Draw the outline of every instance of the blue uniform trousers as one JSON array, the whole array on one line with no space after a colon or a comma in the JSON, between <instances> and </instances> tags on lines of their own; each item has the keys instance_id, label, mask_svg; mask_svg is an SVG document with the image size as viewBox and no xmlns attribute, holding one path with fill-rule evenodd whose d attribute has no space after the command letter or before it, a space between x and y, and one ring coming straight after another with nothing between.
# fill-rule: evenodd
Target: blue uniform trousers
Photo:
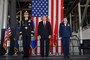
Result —
<instances>
[{"instance_id":1,"label":"blue uniform trousers","mask_svg":"<svg viewBox=\"0 0 90 60\"><path fill-rule=\"evenodd\" d=\"M64 52L63 50L64 56L64 58L68 57L67 58L69 57L69 45L70 37L62 37L62 42L63 48Z\"/></svg>"}]
</instances>

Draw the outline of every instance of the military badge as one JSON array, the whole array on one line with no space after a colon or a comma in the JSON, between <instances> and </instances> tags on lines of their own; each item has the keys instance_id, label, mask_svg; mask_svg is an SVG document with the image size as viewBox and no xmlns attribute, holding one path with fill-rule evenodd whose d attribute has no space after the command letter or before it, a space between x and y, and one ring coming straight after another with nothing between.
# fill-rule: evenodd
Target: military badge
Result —
<instances>
[{"instance_id":1,"label":"military badge","mask_svg":"<svg viewBox=\"0 0 90 60\"><path fill-rule=\"evenodd\" d=\"M70 26L70 24L67 25Z\"/></svg>"}]
</instances>

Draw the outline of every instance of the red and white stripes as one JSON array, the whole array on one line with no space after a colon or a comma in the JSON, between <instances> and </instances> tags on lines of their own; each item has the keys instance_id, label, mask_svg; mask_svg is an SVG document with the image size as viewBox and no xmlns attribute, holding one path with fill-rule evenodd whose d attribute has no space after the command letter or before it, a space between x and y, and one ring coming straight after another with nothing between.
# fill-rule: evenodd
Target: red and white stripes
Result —
<instances>
[{"instance_id":1,"label":"red and white stripes","mask_svg":"<svg viewBox=\"0 0 90 60\"><path fill-rule=\"evenodd\" d=\"M64 0L48 0L49 2L49 6L48 4L49 7L48 14L49 12L48 17L49 22L50 21L52 28L52 39L53 37L55 33L54 33L56 22L56 20L58 20L58 24L57 29L59 32L59 23L60 25L62 18L63 20L64 14L64 7L63 9L64 5ZM39 54L40 52L40 40L38 40L38 24L41 20L41 17L34 17L32 18L35 24L35 28L37 41L37 47L35 51L36 54ZM57 42L58 42L57 45L58 43L58 48L54 47L54 43L52 48L53 49L52 52L54 54L57 52L58 52L60 55L62 50L61 47L61 40L58 39ZM59 33L57 33L58 37L59 39ZM52 42L54 41L53 39ZM56 50L57 48L57 51Z\"/></svg>"}]
</instances>

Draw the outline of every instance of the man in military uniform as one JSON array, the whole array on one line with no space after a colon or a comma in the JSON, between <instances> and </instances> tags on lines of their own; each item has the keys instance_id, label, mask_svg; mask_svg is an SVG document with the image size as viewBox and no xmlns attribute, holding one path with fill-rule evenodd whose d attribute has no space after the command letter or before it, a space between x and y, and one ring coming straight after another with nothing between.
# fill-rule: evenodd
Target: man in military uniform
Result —
<instances>
[{"instance_id":1,"label":"man in military uniform","mask_svg":"<svg viewBox=\"0 0 90 60\"><path fill-rule=\"evenodd\" d=\"M64 60L69 59L69 46L70 38L72 35L72 33L70 25L68 22L67 18L64 18L63 22L60 24L59 35L62 41L63 48L64 52L63 51L64 55L64 59L66 59Z\"/></svg>"},{"instance_id":2,"label":"man in military uniform","mask_svg":"<svg viewBox=\"0 0 90 60\"><path fill-rule=\"evenodd\" d=\"M31 36L33 36L34 32L33 26L33 22L30 18L29 20L29 14L26 10L24 13L24 18L21 22L21 29L20 27L21 32L20 32L22 35L23 43L23 47L24 53L23 57L29 57L29 52L30 44Z\"/></svg>"}]
</instances>

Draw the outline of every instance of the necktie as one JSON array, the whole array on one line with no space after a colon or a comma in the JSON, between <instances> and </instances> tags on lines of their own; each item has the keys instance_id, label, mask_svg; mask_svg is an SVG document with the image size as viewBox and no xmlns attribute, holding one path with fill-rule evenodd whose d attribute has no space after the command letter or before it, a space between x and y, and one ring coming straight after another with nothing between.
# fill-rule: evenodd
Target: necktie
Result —
<instances>
[{"instance_id":1,"label":"necktie","mask_svg":"<svg viewBox=\"0 0 90 60\"><path fill-rule=\"evenodd\" d=\"M44 20L44 28L46 26L46 22Z\"/></svg>"}]
</instances>

